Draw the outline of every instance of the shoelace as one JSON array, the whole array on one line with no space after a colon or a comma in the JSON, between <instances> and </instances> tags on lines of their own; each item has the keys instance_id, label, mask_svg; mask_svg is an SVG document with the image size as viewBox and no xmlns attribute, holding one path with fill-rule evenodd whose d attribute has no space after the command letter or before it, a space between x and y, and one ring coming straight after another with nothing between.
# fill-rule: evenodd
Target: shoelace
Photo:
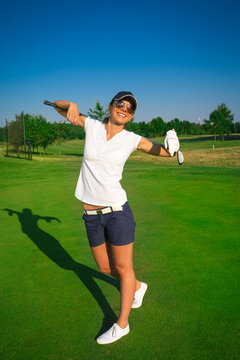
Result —
<instances>
[{"instance_id":1,"label":"shoelace","mask_svg":"<svg viewBox=\"0 0 240 360\"><path fill-rule=\"evenodd\" d=\"M116 338L117 334L116 327L115 325L113 326L112 337L115 338Z\"/></svg>"}]
</instances>

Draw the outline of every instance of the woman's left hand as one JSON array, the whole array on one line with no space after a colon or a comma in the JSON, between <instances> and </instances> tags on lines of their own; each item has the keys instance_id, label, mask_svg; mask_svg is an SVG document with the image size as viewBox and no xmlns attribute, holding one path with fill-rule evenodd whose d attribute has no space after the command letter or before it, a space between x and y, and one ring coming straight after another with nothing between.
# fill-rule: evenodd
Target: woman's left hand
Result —
<instances>
[{"instance_id":1,"label":"woman's left hand","mask_svg":"<svg viewBox=\"0 0 240 360\"><path fill-rule=\"evenodd\" d=\"M174 156L179 149L180 146L179 141L177 135L177 134L174 129L172 129L167 132L164 143L165 145L165 149L168 149L170 156Z\"/></svg>"}]
</instances>

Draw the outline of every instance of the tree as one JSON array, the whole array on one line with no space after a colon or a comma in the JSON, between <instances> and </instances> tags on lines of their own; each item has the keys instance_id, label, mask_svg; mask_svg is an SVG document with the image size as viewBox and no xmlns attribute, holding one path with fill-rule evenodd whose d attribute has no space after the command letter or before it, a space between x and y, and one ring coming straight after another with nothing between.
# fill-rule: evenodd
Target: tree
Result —
<instances>
[{"instance_id":1,"label":"tree","mask_svg":"<svg viewBox=\"0 0 240 360\"><path fill-rule=\"evenodd\" d=\"M158 118L154 118L149 124L150 124L150 137L162 136L163 135L166 133L166 125L161 117L156 117Z\"/></svg>"},{"instance_id":2,"label":"tree","mask_svg":"<svg viewBox=\"0 0 240 360\"><path fill-rule=\"evenodd\" d=\"M138 135L139 131L139 127L138 123L136 123L134 122L134 118L132 118L126 125L126 130L137 133Z\"/></svg>"},{"instance_id":3,"label":"tree","mask_svg":"<svg viewBox=\"0 0 240 360\"><path fill-rule=\"evenodd\" d=\"M32 150L32 152L34 152L34 148L38 146L37 133L37 128L35 120L33 116L29 114L25 114L24 117L25 127L25 131L26 141L31 144Z\"/></svg>"},{"instance_id":4,"label":"tree","mask_svg":"<svg viewBox=\"0 0 240 360\"><path fill-rule=\"evenodd\" d=\"M236 122L235 124L234 122L234 133L240 133L240 122Z\"/></svg>"},{"instance_id":5,"label":"tree","mask_svg":"<svg viewBox=\"0 0 240 360\"><path fill-rule=\"evenodd\" d=\"M70 139L84 139L85 137L85 133L83 128L79 126L75 126L72 124L67 124L68 126L68 133L67 138Z\"/></svg>"},{"instance_id":6,"label":"tree","mask_svg":"<svg viewBox=\"0 0 240 360\"><path fill-rule=\"evenodd\" d=\"M18 154L18 158L20 156L20 152L23 152L24 140L24 120L23 122L24 115L22 111L19 115L15 114L15 120L13 120L9 122L7 122L7 129L6 127L7 133L7 140L8 146L11 146L13 151Z\"/></svg>"},{"instance_id":7,"label":"tree","mask_svg":"<svg viewBox=\"0 0 240 360\"><path fill-rule=\"evenodd\" d=\"M2 127L0 129L0 141L2 142L6 142L7 141L6 130L6 126Z\"/></svg>"},{"instance_id":8,"label":"tree","mask_svg":"<svg viewBox=\"0 0 240 360\"><path fill-rule=\"evenodd\" d=\"M190 133L193 135L199 135L203 134L203 129L201 125L196 123L191 123L191 128Z\"/></svg>"},{"instance_id":9,"label":"tree","mask_svg":"<svg viewBox=\"0 0 240 360\"><path fill-rule=\"evenodd\" d=\"M178 133L179 133L180 127L180 120L177 118L174 119L167 123L167 130L169 130L173 129Z\"/></svg>"},{"instance_id":10,"label":"tree","mask_svg":"<svg viewBox=\"0 0 240 360\"><path fill-rule=\"evenodd\" d=\"M40 144L43 148L44 150L44 154L46 154L46 150L47 146L53 143L55 139L55 135L53 134L51 124L46 121L46 119L43 120L45 120L41 125L41 140Z\"/></svg>"},{"instance_id":11,"label":"tree","mask_svg":"<svg viewBox=\"0 0 240 360\"><path fill-rule=\"evenodd\" d=\"M221 103L217 108L211 112L209 121L213 128L215 140L216 140L216 136L218 135L222 136L222 140L224 140L224 135L226 134L230 134L231 132L234 115L232 114L230 109L228 109L225 103Z\"/></svg>"},{"instance_id":12,"label":"tree","mask_svg":"<svg viewBox=\"0 0 240 360\"><path fill-rule=\"evenodd\" d=\"M181 121L180 124L180 129L179 133L182 134L187 135L185 134L190 134L191 130L191 123L189 121L183 120L185 121Z\"/></svg>"},{"instance_id":13,"label":"tree","mask_svg":"<svg viewBox=\"0 0 240 360\"><path fill-rule=\"evenodd\" d=\"M213 125L212 125L210 120L208 119L204 119L203 121L203 125L204 133L207 134L212 134L213 130Z\"/></svg>"},{"instance_id":14,"label":"tree","mask_svg":"<svg viewBox=\"0 0 240 360\"><path fill-rule=\"evenodd\" d=\"M104 110L104 106L101 106L101 105L99 101L100 100L96 100L95 110L90 108L87 114L91 117L102 121L107 117L109 116L109 111L108 109Z\"/></svg>"},{"instance_id":15,"label":"tree","mask_svg":"<svg viewBox=\"0 0 240 360\"><path fill-rule=\"evenodd\" d=\"M35 147L40 147L40 155L41 153L41 146L44 150L45 155L46 151L47 146L51 144L54 140L54 135L52 131L51 124L47 122L45 118L41 115L37 116L26 114L25 113L24 119L25 119L26 141L30 142L33 149L33 152Z\"/></svg>"},{"instance_id":16,"label":"tree","mask_svg":"<svg viewBox=\"0 0 240 360\"><path fill-rule=\"evenodd\" d=\"M66 134L67 136L66 130L66 126L64 125L68 125L68 124L60 122L61 123L54 122L52 125L52 130L54 135L55 141L58 144L59 156L61 155L61 144L65 142L66 140Z\"/></svg>"}]
</instances>

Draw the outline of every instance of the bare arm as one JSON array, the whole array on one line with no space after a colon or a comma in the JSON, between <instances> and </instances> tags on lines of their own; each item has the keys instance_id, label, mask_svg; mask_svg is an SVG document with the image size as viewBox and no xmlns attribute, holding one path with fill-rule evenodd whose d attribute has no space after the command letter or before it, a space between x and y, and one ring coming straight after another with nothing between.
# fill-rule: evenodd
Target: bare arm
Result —
<instances>
[{"instance_id":1,"label":"bare arm","mask_svg":"<svg viewBox=\"0 0 240 360\"><path fill-rule=\"evenodd\" d=\"M170 157L170 155L167 149L165 149L164 145L159 143L157 143L143 137L142 137L139 143L137 150L139 150L149 154L157 156Z\"/></svg>"},{"instance_id":2,"label":"bare arm","mask_svg":"<svg viewBox=\"0 0 240 360\"><path fill-rule=\"evenodd\" d=\"M78 126L84 127L86 116L79 115L78 105L72 102L70 102L66 100L58 100L54 103L63 109L66 109L64 110L63 110L56 108L56 111L63 116L70 122L74 125L80 125Z\"/></svg>"}]
</instances>

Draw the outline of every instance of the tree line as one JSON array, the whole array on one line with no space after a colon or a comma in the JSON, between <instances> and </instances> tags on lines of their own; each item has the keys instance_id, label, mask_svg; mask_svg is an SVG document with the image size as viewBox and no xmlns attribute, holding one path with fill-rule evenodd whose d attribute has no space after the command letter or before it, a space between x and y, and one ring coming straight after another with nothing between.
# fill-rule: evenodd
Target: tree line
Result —
<instances>
[{"instance_id":1,"label":"tree line","mask_svg":"<svg viewBox=\"0 0 240 360\"><path fill-rule=\"evenodd\" d=\"M57 143L59 146L59 155L60 153L60 145L67 140L78 139L85 139L85 134L83 128L75 126L65 121L63 122L56 122L52 123L48 122L46 118L41 115L35 115L25 114L21 113L20 115L16 115L16 119L10 123L10 127L14 130L16 122L23 117L24 121L24 135L22 135L22 138L17 141L19 145L23 145L25 139L26 144L31 147L32 152L46 153L46 148L53 143ZM7 131L6 126L1 128L0 129L0 141L7 141ZM8 140L13 146L16 143L15 136L13 142Z\"/></svg>"},{"instance_id":2,"label":"tree line","mask_svg":"<svg viewBox=\"0 0 240 360\"><path fill-rule=\"evenodd\" d=\"M211 112L208 119L204 119L202 124L198 123L193 123L186 120L181 121L177 117L166 123L161 117L153 118L149 123L142 122L136 123L133 121L127 124L127 130L135 132L140 135L151 138L158 136L164 136L168 130L175 129L178 135L200 135L207 134L214 135L216 141L217 136L221 136L222 140L224 140L224 136L235 133L240 133L240 122L234 122L234 116L229 108L222 102L217 108Z\"/></svg>"},{"instance_id":3,"label":"tree line","mask_svg":"<svg viewBox=\"0 0 240 360\"><path fill-rule=\"evenodd\" d=\"M166 123L161 117L157 117L148 122L135 122L133 118L126 126L127 130L132 131L140 135L148 138L152 138L165 135L167 131L174 128L178 135L195 135L212 134L216 138L218 134L224 141L224 135L228 135L234 133L240 133L240 122L234 122L234 116L225 103L221 103L217 108L211 112L208 119L203 120L202 124L193 123L186 120L181 121L177 117ZM57 143L59 147L59 155L60 153L61 144L67 140L80 139L84 139L85 135L84 131L81 127L72 125L66 121L50 123L41 115L21 114L16 116L16 120L23 115L24 119L25 131L25 141L29 144L31 144L32 151L42 152L46 153L46 147L53 143ZM97 99L94 109L89 109L88 116L102 120L110 115L107 109L106 111ZM6 141L6 127L2 127L0 130L0 141ZM10 122L14 124L14 121Z\"/></svg>"}]
</instances>

